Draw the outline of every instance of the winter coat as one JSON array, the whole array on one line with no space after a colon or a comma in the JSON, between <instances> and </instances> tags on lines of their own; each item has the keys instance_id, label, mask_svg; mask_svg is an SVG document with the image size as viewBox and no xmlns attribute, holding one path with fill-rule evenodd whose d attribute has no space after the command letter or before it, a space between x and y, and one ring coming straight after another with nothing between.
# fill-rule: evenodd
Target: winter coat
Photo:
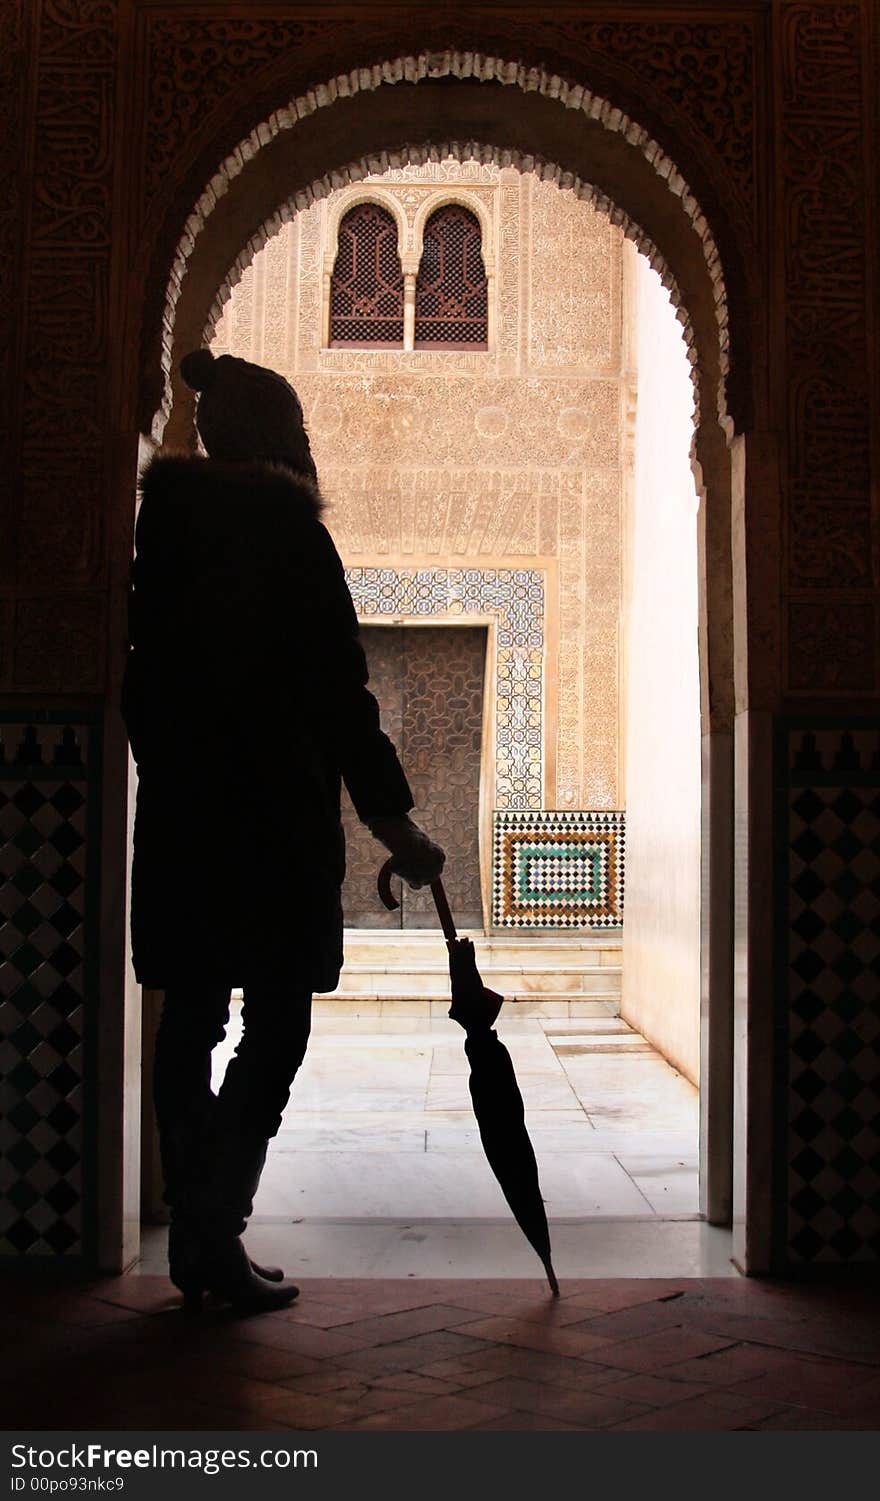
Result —
<instances>
[{"instance_id":1,"label":"winter coat","mask_svg":"<svg viewBox=\"0 0 880 1501\"><path fill-rule=\"evenodd\" d=\"M130 610L130 647L121 702L139 778L134 839L131 926L135 972L142 985L162 989L187 979L237 986L265 979L322 992L336 987L342 962L341 887L345 870L339 782L343 778L359 816L406 813L414 804L394 748L382 731L341 561L320 516L321 500L311 481L280 465L158 455L142 476Z\"/></svg>"}]
</instances>

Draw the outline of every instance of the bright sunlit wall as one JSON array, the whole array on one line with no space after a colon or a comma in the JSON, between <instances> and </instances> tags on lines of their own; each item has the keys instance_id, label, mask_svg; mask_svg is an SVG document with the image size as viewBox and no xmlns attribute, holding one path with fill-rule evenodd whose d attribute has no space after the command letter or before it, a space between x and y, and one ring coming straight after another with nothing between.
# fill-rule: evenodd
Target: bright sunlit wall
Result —
<instances>
[{"instance_id":1,"label":"bright sunlit wall","mask_svg":"<svg viewBox=\"0 0 880 1501\"><path fill-rule=\"evenodd\" d=\"M625 805L627 812L626 897L623 955L622 1014L696 1085L699 1077L700 761L696 495L689 457L693 428L693 392L682 334L667 292L645 258L632 251L628 268L630 348L637 371L635 466L628 488L623 553L623 687L626 708Z\"/></svg>"}]
</instances>

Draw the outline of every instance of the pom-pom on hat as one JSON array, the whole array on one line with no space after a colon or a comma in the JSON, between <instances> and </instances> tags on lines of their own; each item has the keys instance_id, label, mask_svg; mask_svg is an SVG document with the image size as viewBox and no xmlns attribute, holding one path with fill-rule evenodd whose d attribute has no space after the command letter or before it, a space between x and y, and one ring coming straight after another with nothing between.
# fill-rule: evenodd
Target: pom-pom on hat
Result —
<instances>
[{"instance_id":1,"label":"pom-pom on hat","mask_svg":"<svg viewBox=\"0 0 880 1501\"><path fill-rule=\"evenodd\" d=\"M215 359L209 349L200 349L185 355L180 364L181 376L187 385L200 393L196 421L200 437L209 456L223 460L279 460L316 481L317 476L304 424L301 403L292 386L276 372L229 355Z\"/></svg>"}]
</instances>

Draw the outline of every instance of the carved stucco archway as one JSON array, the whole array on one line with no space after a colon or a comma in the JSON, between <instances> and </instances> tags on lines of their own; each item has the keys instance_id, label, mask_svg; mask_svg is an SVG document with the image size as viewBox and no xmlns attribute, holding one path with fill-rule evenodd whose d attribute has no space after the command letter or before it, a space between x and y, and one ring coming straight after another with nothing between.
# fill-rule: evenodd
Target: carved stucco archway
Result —
<instances>
[{"instance_id":1,"label":"carved stucco archway","mask_svg":"<svg viewBox=\"0 0 880 1501\"><path fill-rule=\"evenodd\" d=\"M194 399L176 374L183 353L207 341L234 284L267 240L290 215L333 190L400 164L452 156L517 167L568 187L609 214L656 268L678 311L692 369L696 402L693 465L700 496L700 677L704 743L705 909L702 921L704 990L712 994L712 1026L705 1032L701 1083L705 1110L717 1123L703 1174L703 1208L713 1221L729 1217L732 970L732 727L734 711L734 641L732 601L730 444L751 404L749 320L731 316L728 284L744 287L748 258L722 261L711 225L670 155L637 122L607 101L542 69L455 53L402 60L321 84L270 114L220 163L189 213L164 286L161 325L148 303L144 335L140 416L142 430L177 447L193 444Z\"/></svg>"},{"instance_id":2,"label":"carved stucco archway","mask_svg":"<svg viewBox=\"0 0 880 1501\"><path fill-rule=\"evenodd\" d=\"M635 119L580 83L572 84L544 67L527 68L522 62L451 51L402 58L329 79L271 112L223 159L192 205L175 248L163 299L161 333L147 313L144 350L145 387L140 416L145 429L157 336L164 389L150 429L160 439L171 411L181 399L191 410L192 396L176 383L175 356L212 328L232 287L271 233L291 214L327 193L397 164L445 156L470 157L534 171L574 191L611 215L659 272L677 308L695 375L697 403L717 412L730 435L736 418L728 398L732 345L737 344L735 363L748 375L747 335L744 328L731 335L728 282L745 283L746 261L731 249L724 269L712 227L672 157ZM202 307L196 290L210 284L214 290L209 308ZM750 383L739 374L737 391L745 391ZM344 147L332 127L342 123Z\"/></svg>"}]
</instances>

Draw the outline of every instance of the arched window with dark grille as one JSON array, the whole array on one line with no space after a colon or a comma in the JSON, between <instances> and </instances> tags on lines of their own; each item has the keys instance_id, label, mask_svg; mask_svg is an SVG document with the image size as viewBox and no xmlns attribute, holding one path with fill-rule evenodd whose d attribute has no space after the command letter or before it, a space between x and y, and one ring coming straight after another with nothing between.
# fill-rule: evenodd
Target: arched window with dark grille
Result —
<instances>
[{"instance_id":1,"label":"arched window with dark grille","mask_svg":"<svg viewBox=\"0 0 880 1501\"><path fill-rule=\"evenodd\" d=\"M399 258L397 225L391 213L373 202L362 202L346 213L339 226L337 257L331 283L330 304L330 342L332 346L402 345L404 320L404 282Z\"/></svg>"},{"instance_id":2,"label":"arched window with dark grille","mask_svg":"<svg viewBox=\"0 0 880 1501\"><path fill-rule=\"evenodd\" d=\"M487 280L481 253L481 229L476 215L456 202L442 206L431 215L425 227L422 254L416 285L415 316L415 348L465 347L486 349L488 345L488 307Z\"/></svg>"}]
</instances>

